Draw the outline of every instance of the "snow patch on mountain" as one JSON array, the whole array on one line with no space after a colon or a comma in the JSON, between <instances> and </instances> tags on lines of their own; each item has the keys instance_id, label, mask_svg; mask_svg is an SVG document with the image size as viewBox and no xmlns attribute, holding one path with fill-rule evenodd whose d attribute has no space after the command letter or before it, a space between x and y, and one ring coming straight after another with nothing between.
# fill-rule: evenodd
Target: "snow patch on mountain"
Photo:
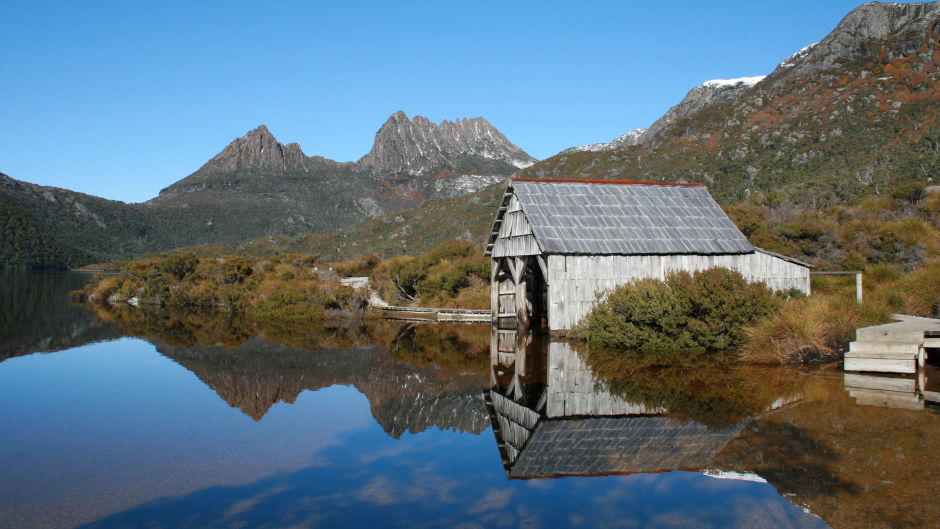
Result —
<instances>
[{"instance_id":1,"label":"snow patch on mountain","mask_svg":"<svg viewBox=\"0 0 940 529\"><path fill-rule=\"evenodd\" d=\"M451 198L466 195L477 191L487 186L502 182L507 177L498 175L459 175L461 176L444 179L439 179L434 182L434 198Z\"/></svg>"},{"instance_id":2,"label":"snow patch on mountain","mask_svg":"<svg viewBox=\"0 0 940 529\"><path fill-rule=\"evenodd\" d=\"M731 79L716 79L707 81L701 85L710 88L726 86L734 86L742 84L749 86L753 86L765 78L766 75L759 76L743 77Z\"/></svg>"},{"instance_id":3,"label":"snow patch on mountain","mask_svg":"<svg viewBox=\"0 0 940 529\"><path fill-rule=\"evenodd\" d=\"M643 140L643 135L647 132L647 128L639 128L619 136L610 142L606 142L583 145L572 147L564 150L561 154L577 152L598 152L616 149L621 147L639 145Z\"/></svg>"},{"instance_id":4,"label":"snow patch on mountain","mask_svg":"<svg viewBox=\"0 0 940 529\"><path fill-rule=\"evenodd\" d=\"M779 64L778 68L789 68L793 66L809 54L815 46L819 44L818 42L806 46L801 49L789 57Z\"/></svg>"}]
</instances>

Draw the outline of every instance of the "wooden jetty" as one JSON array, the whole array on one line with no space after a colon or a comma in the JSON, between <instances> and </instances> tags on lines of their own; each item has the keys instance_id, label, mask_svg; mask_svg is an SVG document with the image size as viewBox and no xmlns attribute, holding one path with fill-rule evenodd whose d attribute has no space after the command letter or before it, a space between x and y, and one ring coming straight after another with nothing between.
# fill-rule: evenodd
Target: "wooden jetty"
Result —
<instances>
[{"instance_id":1,"label":"wooden jetty","mask_svg":"<svg viewBox=\"0 0 940 529\"><path fill-rule=\"evenodd\" d=\"M850 343L849 351L844 356L844 371L868 372L901 373L912 374L924 366L929 349L940 348L940 320L913 316L895 315L898 322L856 329L856 340Z\"/></svg>"},{"instance_id":2,"label":"wooden jetty","mask_svg":"<svg viewBox=\"0 0 940 529\"><path fill-rule=\"evenodd\" d=\"M491 323L491 310L478 309L439 308L396 306L387 306L385 307L376 307L385 319L434 322L471 323Z\"/></svg>"}]
</instances>

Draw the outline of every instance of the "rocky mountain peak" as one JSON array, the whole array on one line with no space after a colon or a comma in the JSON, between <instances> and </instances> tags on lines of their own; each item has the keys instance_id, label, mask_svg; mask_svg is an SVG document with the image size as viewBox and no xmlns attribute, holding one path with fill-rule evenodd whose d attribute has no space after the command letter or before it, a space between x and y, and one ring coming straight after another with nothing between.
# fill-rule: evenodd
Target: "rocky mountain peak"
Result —
<instances>
[{"instance_id":1,"label":"rocky mountain peak","mask_svg":"<svg viewBox=\"0 0 940 529\"><path fill-rule=\"evenodd\" d=\"M535 160L508 140L503 134L482 117L452 121L445 120L437 125L424 116L415 116L412 120L402 111L398 111L388 118L376 134L373 146L369 153L359 160L359 165L377 175L430 174L445 171L500 174L510 174L519 168L531 165Z\"/></svg>"},{"instance_id":2,"label":"rocky mountain peak","mask_svg":"<svg viewBox=\"0 0 940 529\"><path fill-rule=\"evenodd\" d=\"M675 124L682 119L692 115L708 106L736 101L744 95L751 91L754 86L763 80L765 76L755 76L730 79L716 79L705 82L689 91L684 98L653 123L645 133L638 139L637 143L647 143L657 137L661 132ZM688 134L692 131L683 130L676 133Z\"/></svg>"},{"instance_id":3,"label":"rocky mountain peak","mask_svg":"<svg viewBox=\"0 0 940 529\"><path fill-rule=\"evenodd\" d=\"M908 56L916 54L932 35L935 41L940 35L940 1L927 3L912 3L908 4L875 2L866 3L847 14L831 33L818 43L808 46L780 64L771 75L775 79L785 74L812 74L825 70L846 68L845 60L867 62L879 58L883 51L884 41L891 41L887 59L890 60L897 56ZM927 46L926 53L931 53L932 46Z\"/></svg>"},{"instance_id":4,"label":"rocky mountain peak","mask_svg":"<svg viewBox=\"0 0 940 529\"><path fill-rule=\"evenodd\" d=\"M307 158L297 143L281 144L266 126L262 124L241 137L231 142L226 148L204 165L200 171L215 173L237 172L247 170L263 170L267 172L306 170Z\"/></svg>"}]
</instances>

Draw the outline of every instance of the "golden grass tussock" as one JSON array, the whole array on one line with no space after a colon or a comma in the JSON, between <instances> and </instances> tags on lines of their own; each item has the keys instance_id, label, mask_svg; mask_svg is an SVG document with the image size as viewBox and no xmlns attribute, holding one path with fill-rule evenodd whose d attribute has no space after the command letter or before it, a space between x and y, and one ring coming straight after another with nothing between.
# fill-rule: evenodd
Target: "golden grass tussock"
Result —
<instances>
[{"instance_id":1,"label":"golden grass tussock","mask_svg":"<svg viewBox=\"0 0 940 529\"><path fill-rule=\"evenodd\" d=\"M777 311L747 327L745 331L745 338L740 350L740 357L744 362L777 364L792 363L814 356L822 358L830 356L835 352L827 339L830 334L830 327L825 321L830 309L830 297L815 297L790 300Z\"/></svg>"},{"instance_id":2,"label":"golden grass tussock","mask_svg":"<svg viewBox=\"0 0 940 529\"><path fill-rule=\"evenodd\" d=\"M777 311L749 326L745 331L746 337L740 351L741 360L748 362L782 364L812 362L838 358L855 336L856 328L889 322L894 313L940 318L940 260L933 259L905 276L899 266L882 263L866 266L864 273L864 303L858 304L855 297L854 277L817 276L813 278L813 295L807 298L789 300Z\"/></svg>"},{"instance_id":3,"label":"golden grass tussock","mask_svg":"<svg viewBox=\"0 0 940 529\"><path fill-rule=\"evenodd\" d=\"M929 262L917 270L897 282L893 288L895 293L900 299L899 311L904 313L935 318L940 318L940 258Z\"/></svg>"}]
</instances>

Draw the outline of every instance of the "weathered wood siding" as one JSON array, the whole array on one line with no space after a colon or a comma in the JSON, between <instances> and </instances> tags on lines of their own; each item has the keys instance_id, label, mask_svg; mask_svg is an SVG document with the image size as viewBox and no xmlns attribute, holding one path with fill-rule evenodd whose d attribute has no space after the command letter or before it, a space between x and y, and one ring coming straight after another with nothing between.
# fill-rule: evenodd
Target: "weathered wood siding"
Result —
<instances>
[{"instance_id":1,"label":"weathered wood siding","mask_svg":"<svg viewBox=\"0 0 940 529\"><path fill-rule=\"evenodd\" d=\"M516 196L513 196L502 219L492 252L492 257L539 255L541 252L530 225Z\"/></svg>"},{"instance_id":2,"label":"weathered wood siding","mask_svg":"<svg viewBox=\"0 0 940 529\"><path fill-rule=\"evenodd\" d=\"M810 288L809 269L781 258L759 252L748 254L730 255L658 255L627 256L619 255L548 255L548 322L550 330L562 330L569 329L588 313L595 304L599 295L603 295L620 285L638 278L655 278L662 279L670 272L684 270L690 272L718 267L739 271L749 282L762 281L769 287L775 290L797 289L808 294Z\"/></svg>"},{"instance_id":3,"label":"weathered wood siding","mask_svg":"<svg viewBox=\"0 0 940 529\"><path fill-rule=\"evenodd\" d=\"M612 394L604 388L597 386L596 378L579 354L566 342L551 342L549 346L549 360L547 378L546 416L552 418L575 416L601 416L658 414L666 412L661 408L649 408L642 404L632 403Z\"/></svg>"}]
</instances>

